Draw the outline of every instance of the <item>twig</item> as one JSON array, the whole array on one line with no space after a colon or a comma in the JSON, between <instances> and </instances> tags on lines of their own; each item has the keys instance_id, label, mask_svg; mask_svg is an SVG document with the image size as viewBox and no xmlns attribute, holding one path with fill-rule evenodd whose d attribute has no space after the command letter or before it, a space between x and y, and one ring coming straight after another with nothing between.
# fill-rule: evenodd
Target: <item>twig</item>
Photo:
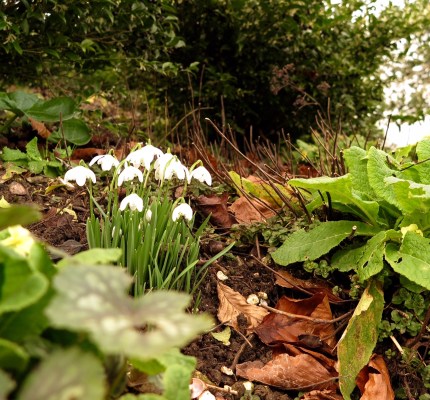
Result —
<instances>
[{"instance_id":1,"label":"twig","mask_svg":"<svg viewBox=\"0 0 430 400\"><path fill-rule=\"evenodd\" d=\"M346 313L339 317L330 320L324 319L320 319L303 315L300 315L287 312L278 310L272 307L264 305L265 304L260 304L260 308L261 307L275 313L293 318L297 319L301 319L314 322L317 323L334 323L342 320L346 318L353 313L354 309Z\"/></svg>"},{"instance_id":2,"label":"twig","mask_svg":"<svg viewBox=\"0 0 430 400\"><path fill-rule=\"evenodd\" d=\"M243 343L236 354L230 367L231 370L235 371L236 367L243 352L247 344L250 344L250 341L256 336L254 335L256 334L252 333L248 336L248 340Z\"/></svg>"},{"instance_id":3,"label":"twig","mask_svg":"<svg viewBox=\"0 0 430 400\"><path fill-rule=\"evenodd\" d=\"M395 346L399 351L402 356L404 354L404 350L403 349L397 340L392 334L390 337L390 338L394 344Z\"/></svg>"},{"instance_id":4,"label":"twig","mask_svg":"<svg viewBox=\"0 0 430 400\"><path fill-rule=\"evenodd\" d=\"M234 395L238 395L238 392L235 390L229 387L225 387L223 388L213 385L212 385L205 383L206 387L213 390L220 391L226 393L232 394Z\"/></svg>"}]
</instances>

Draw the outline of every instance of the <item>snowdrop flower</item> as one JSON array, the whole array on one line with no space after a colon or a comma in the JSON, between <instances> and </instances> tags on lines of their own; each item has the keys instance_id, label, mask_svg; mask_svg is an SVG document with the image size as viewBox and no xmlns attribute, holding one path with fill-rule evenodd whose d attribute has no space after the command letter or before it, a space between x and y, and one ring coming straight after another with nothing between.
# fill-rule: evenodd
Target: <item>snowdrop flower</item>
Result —
<instances>
[{"instance_id":1,"label":"snowdrop flower","mask_svg":"<svg viewBox=\"0 0 430 400\"><path fill-rule=\"evenodd\" d=\"M192 178L196 179L201 182L205 182L207 185L211 186L212 182L212 180L211 176L209 172L205 167L201 166L200 166L190 172L189 182L190 182Z\"/></svg>"},{"instance_id":2,"label":"snowdrop flower","mask_svg":"<svg viewBox=\"0 0 430 400\"><path fill-rule=\"evenodd\" d=\"M151 221L152 217L152 211L149 209L148 209L145 214L145 218L146 222L150 223L149 222Z\"/></svg>"},{"instance_id":3,"label":"snowdrop flower","mask_svg":"<svg viewBox=\"0 0 430 400\"><path fill-rule=\"evenodd\" d=\"M127 161L137 168L143 165L148 171L155 157L156 158L162 157L164 153L158 148L149 144L137 150L130 153L126 158Z\"/></svg>"},{"instance_id":4,"label":"snowdrop flower","mask_svg":"<svg viewBox=\"0 0 430 400\"><path fill-rule=\"evenodd\" d=\"M96 183L96 177L93 171L83 166L78 166L73 168L66 172L64 179L65 182L74 181L80 186L84 186L87 179L89 179L94 183Z\"/></svg>"},{"instance_id":5,"label":"snowdrop flower","mask_svg":"<svg viewBox=\"0 0 430 400\"><path fill-rule=\"evenodd\" d=\"M128 205L129 207L132 211L137 210L140 212L143 210L143 200L136 194L134 193L127 196L121 201L120 206L120 210L123 211L125 210Z\"/></svg>"},{"instance_id":6,"label":"snowdrop flower","mask_svg":"<svg viewBox=\"0 0 430 400\"><path fill-rule=\"evenodd\" d=\"M166 153L159 157L154 164L155 168L155 178L158 180L171 180L174 174L177 178L181 180L188 179L190 174L188 170L177 158L177 157L169 153Z\"/></svg>"},{"instance_id":7,"label":"snowdrop flower","mask_svg":"<svg viewBox=\"0 0 430 400\"><path fill-rule=\"evenodd\" d=\"M143 175L141 171L135 167L131 166L127 166L123 170L118 177L118 186L122 185L124 181L128 181L133 180L136 176L142 184L143 180Z\"/></svg>"},{"instance_id":8,"label":"snowdrop flower","mask_svg":"<svg viewBox=\"0 0 430 400\"><path fill-rule=\"evenodd\" d=\"M90 167L96 163L101 166L102 171L108 171L112 169L112 167L116 168L119 166L119 162L116 158L109 154L104 154L106 155L100 155L93 158L89 164Z\"/></svg>"},{"instance_id":9,"label":"snowdrop flower","mask_svg":"<svg viewBox=\"0 0 430 400\"><path fill-rule=\"evenodd\" d=\"M182 203L176 207L175 208L172 213L172 219L173 221L177 221L180 217L182 217L189 221L190 220L191 220L193 216L193 212L191 207L186 203Z\"/></svg>"}]
</instances>

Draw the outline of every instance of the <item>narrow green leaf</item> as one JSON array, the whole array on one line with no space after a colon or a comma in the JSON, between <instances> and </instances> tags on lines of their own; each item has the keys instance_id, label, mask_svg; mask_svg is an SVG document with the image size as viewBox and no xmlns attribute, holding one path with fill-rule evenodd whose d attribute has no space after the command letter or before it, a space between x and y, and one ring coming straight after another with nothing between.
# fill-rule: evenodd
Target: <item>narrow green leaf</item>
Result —
<instances>
[{"instance_id":1,"label":"narrow green leaf","mask_svg":"<svg viewBox=\"0 0 430 400\"><path fill-rule=\"evenodd\" d=\"M64 121L73 117L73 116L76 111L76 107L74 102L71 98L67 97L60 97L45 101L40 101L35 104L24 112L29 117L39 121L51 122Z\"/></svg>"},{"instance_id":2,"label":"narrow green leaf","mask_svg":"<svg viewBox=\"0 0 430 400\"><path fill-rule=\"evenodd\" d=\"M17 372L22 371L26 368L30 358L27 352L20 346L16 343L2 338L0 338L0 369Z\"/></svg>"},{"instance_id":3,"label":"narrow green leaf","mask_svg":"<svg viewBox=\"0 0 430 400\"><path fill-rule=\"evenodd\" d=\"M378 333L378 325L381 321L384 304L383 292L374 281L371 281L363 293L361 298L341 338L338 343L339 377L340 389L344 399L350 400L350 396L356 385L355 380L359 372L368 362L371 356L377 341Z\"/></svg>"},{"instance_id":4,"label":"narrow green leaf","mask_svg":"<svg viewBox=\"0 0 430 400\"><path fill-rule=\"evenodd\" d=\"M413 282L430 290L430 239L422 237L419 233L409 231L406 233L400 248L394 244L387 245L386 252L386 258L393 270Z\"/></svg>"},{"instance_id":5,"label":"narrow green leaf","mask_svg":"<svg viewBox=\"0 0 430 400\"><path fill-rule=\"evenodd\" d=\"M105 400L105 381L104 370L100 361L93 355L89 353L84 353L76 348L72 348L67 350L58 350L42 361L33 373L29 375L25 382L21 391L18 396L18 400L47 400L70 399L78 399Z\"/></svg>"},{"instance_id":6,"label":"narrow green leaf","mask_svg":"<svg viewBox=\"0 0 430 400\"><path fill-rule=\"evenodd\" d=\"M332 221L325 222L308 232L302 230L295 232L287 238L280 248L271 254L272 258L277 264L285 266L296 262L308 260L314 260L329 252L332 249L337 246L350 235L373 235L379 231L379 228L374 228L361 222L353 221Z\"/></svg>"},{"instance_id":7,"label":"narrow green leaf","mask_svg":"<svg viewBox=\"0 0 430 400\"><path fill-rule=\"evenodd\" d=\"M189 296L181 293L167 292L153 292L139 298L134 299L128 296L127 292L132 280L123 270L117 267L106 266L66 265L58 273L54 279L54 283L57 293L46 312L54 326L79 331L87 331L96 344L107 354L122 354L135 358L154 358L173 347L179 347L210 327L210 319L205 316L188 315L184 311L189 301ZM148 325L152 327L144 333L142 328Z\"/></svg>"}]
</instances>

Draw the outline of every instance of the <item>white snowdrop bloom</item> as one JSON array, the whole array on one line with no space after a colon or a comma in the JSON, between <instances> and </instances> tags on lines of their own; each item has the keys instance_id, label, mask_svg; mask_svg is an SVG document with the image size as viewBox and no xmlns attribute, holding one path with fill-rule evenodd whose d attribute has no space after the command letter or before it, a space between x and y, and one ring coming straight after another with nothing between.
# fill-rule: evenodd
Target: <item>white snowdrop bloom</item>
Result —
<instances>
[{"instance_id":1,"label":"white snowdrop bloom","mask_svg":"<svg viewBox=\"0 0 430 400\"><path fill-rule=\"evenodd\" d=\"M128 166L124 168L124 170L119 174L118 179L118 186L122 185L124 181L128 181L133 180L136 176L140 182L143 182L143 175L141 171L137 168L132 166Z\"/></svg>"},{"instance_id":2,"label":"white snowdrop bloom","mask_svg":"<svg viewBox=\"0 0 430 400\"><path fill-rule=\"evenodd\" d=\"M146 222L150 222L152 218L152 211L149 209L148 209L145 214L145 218Z\"/></svg>"},{"instance_id":3,"label":"white snowdrop bloom","mask_svg":"<svg viewBox=\"0 0 430 400\"><path fill-rule=\"evenodd\" d=\"M96 163L102 167L100 168L104 171L108 171L112 169L112 167L116 168L119 166L119 162L116 158L109 154L104 154L106 155L100 155L93 158L89 164L90 167Z\"/></svg>"},{"instance_id":4,"label":"white snowdrop bloom","mask_svg":"<svg viewBox=\"0 0 430 400\"><path fill-rule=\"evenodd\" d=\"M205 167L201 166L200 166L190 172L190 177L189 182L190 182L192 178L196 179L201 182L205 182L207 185L211 186L212 182L212 178L209 172Z\"/></svg>"},{"instance_id":5,"label":"white snowdrop bloom","mask_svg":"<svg viewBox=\"0 0 430 400\"><path fill-rule=\"evenodd\" d=\"M159 158L164 154L161 150L154 146L149 144L137 150L130 153L126 158L127 161L137 168L143 165L146 169L150 169L151 164L155 158Z\"/></svg>"},{"instance_id":6,"label":"white snowdrop bloom","mask_svg":"<svg viewBox=\"0 0 430 400\"><path fill-rule=\"evenodd\" d=\"M177 158L177 157L169 153L165 153L165 154L157 159L154 165L155 167L155 178L158 180L168 180L172 179L174 174L178 179L182 180L186 179L189 180L189 176L190 174L188 170Z\"/></svg>"},{"instance_id":7,"label":"white snowdrop bloom","mask_svg":"<svg viewBox=\"0 0 430 400\"><path fill-rule=\"evenodd\" d=\"M182 203L176 207L175 208L172 213L172 219L173 221L177 221L180 217L184 217L187 220L191 220L193 216L193 212L191 207L186 203Z\"/></svg>"},{"instance_id":8,"label":"white snowdrop bloom","mask_svg":"<svg viewBox=\"0 0 430 400\"><path fill-rule=\"evenodd\" d=\"M120 205L120 210L123 211L125 210L127 206L133 211L137 209L140 213L143 209L143 200L137 194L133 193L124 198L121 202Z\"/></svg>"},{"instance_id":9,"label":"white snowdrop bloom","mask_svg":"<svg viewBox=\"0 0 430 400\"><path fill-rule=\"evenodd\" d=\"M93 171L83 166L78 166L73 168L66 172L64 179L65 182L74 181L80 186L84 186L86 182L87 179L89 179L94 183L96 183L96 177Z\"/></svg>"}]
</instances>

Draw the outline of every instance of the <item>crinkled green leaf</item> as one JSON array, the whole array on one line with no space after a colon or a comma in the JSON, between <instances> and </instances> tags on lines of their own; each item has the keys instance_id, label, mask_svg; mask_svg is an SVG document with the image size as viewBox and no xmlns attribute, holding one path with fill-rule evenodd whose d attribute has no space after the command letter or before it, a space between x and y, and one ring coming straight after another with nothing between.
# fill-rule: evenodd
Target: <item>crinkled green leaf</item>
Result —
<instances>
[{"instance_id":1,"label":"crinkled green leaf","mask_svg":"<svg viewBox=\"0 0 430 400\"><path fill-rule=\"evenodd\" d=\"M347 272L351 270L356 270L358 264L363 255L365 247L365 244L361 245L361 246L357 247L353 245L348 246L340 250L336 251L331 259L330 265L334 268L342 272Z\"/></svg>"},{"instance_id":2,"label":"crinkled green leaf","mask_svg":"<svg viewBox=\"0 0 430 400\"><path fill-rule=\"evenodd\" d=\"M417 143L416 148L416 152L418 159L419 163L414 168L418 171L421 183L426 184L430 184L430 139L423 139Z\"/></svg>"},{"instance_id":3,"label":"crinkled green leaf","mask_svg":"<svg viewBox=\"0 0 430 400\"><path fill-rule=\"evenodd\" d=\"M59 120L65 121L68 119L72 118L76 110L75 102L71 98L67 97L59 97L50 100L44 101L40 101L36 103L30 108L25 111L25 114L29 117L39 121L52 122L61 121Z\"/></svg>"},{"instance_id":4,"label":"crinkled green leaf","mask_svg":"<svg viewBox=\"0 0 430 400\"><path fill-rule=\"evenodd\" d=\"M422 237L419 233L407 231L399 250L398 245L392 244L387 245L386 252L386 258L394 271L404 276L411 281L430 290L430 239Z\"/></svg>"},{"instance_id":5,"label":"crinkled green leaf","mask_svg":"<svg viewBox=\"0 0 430 400\"><path fill-rule=\"evenodd\" d=\"M356 235L371 236L379 232L379 229L372 227L361 222L353 221L329 221L321 224L309 231L301 230L295 232L288 237L281 247L271 254L272 258L277 264L285 266L295 262L310 260L314 260L325 254L338 245L345 239L351 235Z\"/></svg>"},{"instance_id":6,"label":"crinkled green leaf","mask_svg":"<svg viewBox=\"0 0 430 400\"><path fill-rule=\"evenodd\" d=\"M105 381L104 370L100 360L90 353L84 353L76 348L72 348L67 350L59 350L55 352L42 361L35 371L30 374L24 383L23 387L18 396L18 400L57 400L61 399L92 400L105 400Z\"/></svg>"},{"instance_id":7,"label":"crinkled green leaf","mask_svg":"<svg viewBox=\"0 0 430 400\"><path fill-rule=\"evenodd\" d=\"M378 225L378 220L379 204L375 201L368 201L361 198L359 192L353 190L351 177L350 173L346 175L334 178L328 177L320 177L308 179L290 179L289 184L294 187L311 190L314 195L315 201L308 206L308 210L311 211L322 204L321 195L323 197L326 204L331 203L334 209L337 204L341 206L343 212L347 211L351 214L355 215L363 221L368 222L374 225Z\"/></svg>"},{"instance_id":8,"label":"crinkled green leaf","mask_svg":"<svg viewBox=\"0 0 430 400\"><path fill-rule=\"evenodd\" d=\"M353 146L343 151L344 160L351 178L352 187L353 187L355 191L360 193L363 199L374 199L374 194L370 187L369 182L367 171L367 151L357 146Z\"/></svg>"},{"instance_id":9,"label":"crinkled green leaf","mask_svg":"<svg viewBox=\"0 0 430 400\"><path fill-rule=\"evenodd\" d=\"M371 281L363 293L357 306L341 338L338 343L338 364L340 389L344 399L348 400L356 385L355 379L362 368L368 363L377 342L378 334L378 325L381 321L384 304L384 299L383 292L374 281Z\"/></svg>"},{"instance_id":10,"label":"crinkled green leaf","mask_svg":"<svg viewBox=\"0 0 430 400\"><path fill-rule=\"evenodd\" d=\"M35 222L39 221L41 218L41 213L34 208L30 206L24 205L13 205L8 208L0 208L0 231L10 226L15 225L28 225Z\"/></svg>"},{"instance_id":11,"label":"crinkled green leaf","mask_svg":"<svg viewBox=\"0 0 430 400\"><path fill-rule=\"evenodd\" d=\"M27 160L27 154L23 152L18 149L11 149L7 147L4 147L2 151L1 157L3 161L8 161Z\"/></svg>"},{"instance_id":12,"label":"crinkled green leaf","mask_svg":"<svg viewBox=\"0 0 430 400\"><path fill-rule=\"evenodd\" d=\"M25 349L20 346L15 342L0 338L0 368L9 371L23 371L26 367L29 361L29 356Z\"/></svg>"},{"instance_id":13,"label":"crinkled green leaf","mask_svg":"<svg viewBox=\"0 0 430 400\"><path fill-rule=\"evenodd\" d=\"M0 400L7 400L8 396L9 393L14 389L16 385L14 381L12 379L5 371L1 370L0 371Z\"/></svg>"},{"instance_id":14,"label":"crinkled green leaf","mask_svg":"<svg viewBox=\"0 0 430 400\"><path fill-rule=\"evenodd\" d=\"M48 279L41 273L32 269L29 265L26 259L19 257L13 258L10 253L2 246L0 246L0 314L11 311L18 311L36 302L47 292L49 284Z\"/></svg>"},{"instance_id":15,"label":"crinkled green leaf","mask_svg":"<svg viewBox=\"0 0 430 400\"><path fill-rule=\"evenodd\" d=\"M38 148L38 141L36 136L32 140L27 143L26 147L26 151L28 159L34 161L43 161L42 157Z\"/></svg>"},{"instance_id":16,"label":"crinkled green leaf","mask_svg":"<svg viewBox=\"0 0 430 400\"><path fill-rule=\"evenodd\" d=\"M368 160L367 167L369 182L371 187L379 198L386 201L390 204L397 206L396 197L393 187L389 186L385 179L386 178L394 176L402 178L401 172L399 170L399 166L396 160L383 151L375 148L376 147L371 147L368 152Z\"/></svg>"},{"instance_id":17,"label":"crinkled green leaf","mask_svg":"<svg viewBox=\"0 0 430 400\"><path fill-rule=\"evenodd\" d=\"M430 185L422 184L407 180L401 179L394 177L385 177L385 183L389 186L389 190L393 192L394 197L393 198L397 206L404 214L427 213L430 211Z\"/></svg>"},{"instance_id":18,"label":"crinkled green leaf","mask_svg":"<svg viewBox=\"0 0 430 400\"><path fill-rule=\"evenodd\" d=\"M165 371L163 375L164 390L163 394L165 398L169 400L186 399L190 398L190 392L189 385L191 380L192 370L191 371L182 365L176 365L178 364L172 366Z\"/></svg>"},{"instance_id":19,"label":"crinkled green leaf","mask_svg":"<svg viewBox=\"0 0 430 400\"><path fill-rule=\"evenodd\" d=\"M99 266L65 265L54 278L54 283L57 293L47 310L47 315L55 326L80 331L87 331L96 344L107 354L123 354L135 358L154 358L171 348L183 346L196 335L210 328L210 317L185 314L184 309L188 306L189 296L182 293L168 292L153 292L139 298L128 297L127 292L132 280L125 271L117 267ZM145 326L152 328L144 331Z\"/></svg>"},{"instance_id":20,"label":"crinkled green leaf","mask_svg":"<svg viewBox=\"0 0 430 400\"><path fill-rule=\"evenodd\" d=\"M119 400L168 400L163 396L155 394L143 394L137 395L131 394L127 394L125 395L120 397Z\"/></svg>"}]
</instances>

